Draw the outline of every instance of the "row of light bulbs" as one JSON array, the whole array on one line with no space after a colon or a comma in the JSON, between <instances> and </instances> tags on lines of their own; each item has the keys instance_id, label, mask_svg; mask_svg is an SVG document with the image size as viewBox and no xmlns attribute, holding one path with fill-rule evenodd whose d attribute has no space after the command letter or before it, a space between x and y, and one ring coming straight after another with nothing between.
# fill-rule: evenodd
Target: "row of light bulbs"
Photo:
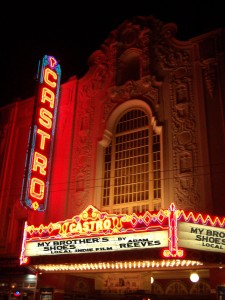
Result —
<instances>
[{"instance_id":1,"label":"row of light bulbs","mask_svg":"<svg viewBox=\"0 0 225 300\"><path fill-rule=\"evenodd\" d=\"M41 271L47 271L45 272L52 271L87 271L110 270L121 270L134 269L157 268L163 268L186 267L194 267L201 266L204 264L199 261L185 260L174 259L172 260L163 260L155 261L157 260L149 261L142 261L108 262L104 262L76 264L47 264L35 265L35 269Z\"/></svg>"}]
</instances>

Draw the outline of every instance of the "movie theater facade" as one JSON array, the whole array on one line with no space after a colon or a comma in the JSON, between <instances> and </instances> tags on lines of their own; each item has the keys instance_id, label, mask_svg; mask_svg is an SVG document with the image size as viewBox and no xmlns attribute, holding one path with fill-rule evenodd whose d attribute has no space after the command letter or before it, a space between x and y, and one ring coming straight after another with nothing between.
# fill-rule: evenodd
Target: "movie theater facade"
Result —
<instances>
[{"instance_id":1,"label":"movie theater facade","mask_svg":"<svg viewBox=\"0 0 225 300\"><path fill-rule=\"evenodd\" d=\"M185 41L176 40L176 24L164 24L153 17L138 17L121 24L88 59L89 70L80 80L75 76L61 84L61 67L56 57L45 54L38 66L35 97L17 101L0 109L1 119L1 156L0 167L1 193L0 212L2 223L0 230L1 239L0 256L0 299L42 300L81 299L137 300L142 299L225 299L225 191L224 187L225 159L224 109L225 97L223 86L225 77L224 50L224 29L219 29Z\"/></svg>"}]
</instances>

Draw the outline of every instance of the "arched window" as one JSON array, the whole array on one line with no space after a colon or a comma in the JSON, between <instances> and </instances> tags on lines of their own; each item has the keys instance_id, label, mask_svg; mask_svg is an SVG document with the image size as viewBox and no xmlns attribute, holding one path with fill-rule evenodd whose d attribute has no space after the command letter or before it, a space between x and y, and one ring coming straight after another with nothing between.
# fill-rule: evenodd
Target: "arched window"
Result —
<instances>
[{"instance_id":1,"label":"arched window","mask_svg":"<svg viewBox=\"0 0 225 300\"><path fill-rule=\"evenodd\" d=\"M112 130L111 140L104 149L103 154L104 159L103 166L103 181L101 185L103 188L100 206L102 211L114 213L125 213L130 214L133 212L142 212L148 210L157 210L161 208L161 163L160 134L155 132L151 118L144 109L140 108L133 109L129 108L122 113L116 121Z\"/></svg>"}]
</instances>

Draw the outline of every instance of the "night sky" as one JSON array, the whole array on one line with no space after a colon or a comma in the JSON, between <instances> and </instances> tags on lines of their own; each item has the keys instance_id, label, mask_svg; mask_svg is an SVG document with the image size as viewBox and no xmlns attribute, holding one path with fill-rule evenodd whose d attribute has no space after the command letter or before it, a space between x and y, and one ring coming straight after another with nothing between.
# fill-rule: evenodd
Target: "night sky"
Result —
<instances>
[{"instance_id":1,"label":"night sky","mask_svg":"<svg viewBox=\"0 0 225 300\"><path fill-rule=\"evenodd\" d=\"M153 16L164 23L176 23L178 30L176 38L180 40L187 40L196 36L221 27L225 28L225 11L222 0L169 1L155 0L133 0L127 1L123 0L105 1L63 1L45 4L49 1L30 1L30 7L18 1L18 7L10 1L0 13L0 60L1 72L0 95L0 107L19 99L26 99L34 95L35 85L35 77L38 66L38 61L45 55L53 55L60 63L62 71L61 83L66 82L70 77L76 75L79 79L88 71L87 61L89 56L101 46L112 30L116 29L122 22L136 16Z\"/></svg>"}]
</instances>

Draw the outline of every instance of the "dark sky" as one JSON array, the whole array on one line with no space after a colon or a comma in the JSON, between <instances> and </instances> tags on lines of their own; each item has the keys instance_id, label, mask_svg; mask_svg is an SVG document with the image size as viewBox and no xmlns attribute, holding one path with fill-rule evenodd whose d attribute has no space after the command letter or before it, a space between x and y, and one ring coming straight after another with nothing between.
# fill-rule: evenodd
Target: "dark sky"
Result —
<instances>
[{"instance_id":1,"label":"dark sky","mask_svg":"<svg viewBox=\"0 0 225 300\"><path fill-rule=\"evenodd\" d=\"M14 101L18 98L25 99L34 96L35 84L35 77L38 66L38 62L45 54L54 56L60 63L62 71L61 83L66 82L71 76L76 75L80 79L87 71L87 61L92 52L98 49L111 32L115 29L124 21L136 16L153 16L165 23L174 23L178 26L177 39L186 40L196 36L221 27L225 28L225 11L222 0L199 0L191 1L179 0L175 1L159 0L135 0L93 1L77 0L71 1L63 0L45 4L47 1L29 1L31 6L27 6L20 1L15 5L10 1L0 13L0 64L1 68L0 107Z\"/></svg>"}]
</instances>

